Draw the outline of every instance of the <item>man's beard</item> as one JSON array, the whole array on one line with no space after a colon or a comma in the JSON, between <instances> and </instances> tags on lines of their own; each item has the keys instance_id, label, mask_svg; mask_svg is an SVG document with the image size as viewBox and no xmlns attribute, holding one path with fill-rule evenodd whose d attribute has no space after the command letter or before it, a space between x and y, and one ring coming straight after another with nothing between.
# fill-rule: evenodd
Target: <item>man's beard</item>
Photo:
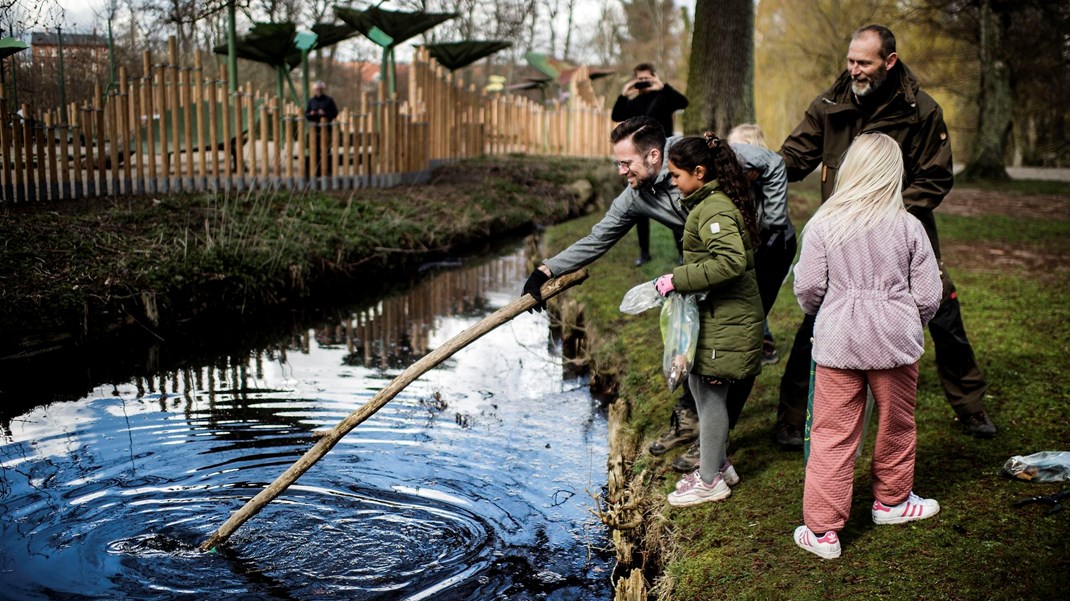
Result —
<instances>
[{"instance_id":1,"label":"man's beard","mask_svg":"<svg viewBox=\"0 0 1070 601\"><path fill-rule=\"evenodd\" d=\"M637 174L636 179L636 188L640 188L645 185L652 184L655 180L659 171L654 169L654 165L645 158L644 158L642 162L647 175L641 179Z\"/></svg>"},{"instance_id":2,"label":"man's beard","mask_svg":"<svg viewBox=\"0 0 1070 601\"><path fill-rule=\"evenodd\" d=\"M864 83L859 82L855 80L852 81L852 90L856 96L863 97L872 93L883 85L887 78L887 68L882 66L874 76Z\"/></svg>"}]
</instances>

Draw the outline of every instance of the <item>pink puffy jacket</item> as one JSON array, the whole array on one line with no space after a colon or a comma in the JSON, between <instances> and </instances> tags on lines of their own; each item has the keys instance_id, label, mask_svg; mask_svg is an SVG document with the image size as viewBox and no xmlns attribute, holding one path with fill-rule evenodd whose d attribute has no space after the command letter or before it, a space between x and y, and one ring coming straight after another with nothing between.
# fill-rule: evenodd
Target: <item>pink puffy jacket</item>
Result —
<instances>
[{"instance_id":1,"label":"pink puffy jacket","mask_svg":"<svg viewBox=\"0 0 1070 601\"><path fill-rule=\"evenodd\" d=\"M821 224L806 230L799 260L794 270L794 291L803 310L808 314L816 314L814 333L813 358L818 365L834 368L868 370L887 369L915 363L924 351L923 328L937 311L941 300L942 288L936 259L923 226L916 218L902 212L893 222L881 225L832 249L826 247Z\"/></svg>"}]
</instances>

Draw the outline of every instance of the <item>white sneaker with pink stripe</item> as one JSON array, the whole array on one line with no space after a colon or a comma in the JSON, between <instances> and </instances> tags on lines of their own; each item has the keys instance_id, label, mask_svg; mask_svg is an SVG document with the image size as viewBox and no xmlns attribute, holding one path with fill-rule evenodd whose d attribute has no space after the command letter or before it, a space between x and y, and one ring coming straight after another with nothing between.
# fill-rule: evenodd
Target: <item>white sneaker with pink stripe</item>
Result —
<instances>
[{"instance_id":1,"label":"white sneaker with pink stripe","mask_svg":"<svg viewBox=\"0 0 1070 601\"><path fill-rule=\"evenodd\" d=\"M840 557L841 551L841 546L836 532L831 530L819 537L805 525L801 525L795 530L793 538L798 546L825 559L832 559Z\"/></svg>"},{"instance_id":2,"label":"white sneaker with pink stripe","mask_svg":"<svg viewBox=\"0 0 1070 601\"><path fill-rule=\"evenodd\" d=\"M905 501L895 506L888 506L878 501L874 501L871 511L873 522L878 525L899 524L928 518L934 516L940 511L940 504L934 499L924 499L911 492Z\"/></svg>"}]
</instances>

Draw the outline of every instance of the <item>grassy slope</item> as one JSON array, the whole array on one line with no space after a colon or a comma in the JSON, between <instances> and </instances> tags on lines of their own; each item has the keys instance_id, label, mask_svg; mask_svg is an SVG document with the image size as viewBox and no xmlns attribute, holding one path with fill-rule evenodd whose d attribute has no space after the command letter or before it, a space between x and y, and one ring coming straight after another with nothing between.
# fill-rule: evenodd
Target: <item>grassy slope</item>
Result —
<instances>
[{"instance_id":1,"label":"grassy slope","mask_svg":"<svg viewBox=\"0 0 1070 601\"><path fill-rule=\"evenodd\" d=\"M592 278L573 293L583 301L605 347L596 350L596 359L622 373L620 395L634 400L630 424L640 452L632 466L633 475L648 469L648 528L663 528L672 541L661 593L674 599L1049 599L1062 598L1070 581L1066 551L1070 530L1070 513L1044 517L1042 507L1012 508L1010 503L1023 496L1056 492L1066 485L1023 483L998 475L1007 457L1044 450L1066 450L1070 437L1070 386L1065 378L1070 341L1070 287L1064 272L1040 278L987 263L961 268L952 263L968 331L989 384L986 404L1001 430L993 441L976 440L960 432L936 380L931 341L922 360L917 415L919 437L915 490L941 500L943 512L932 520L905 526L874 528L868 516L872 435L857 466L851 521L842 533L845 554L837 561L825 562L796 548L790 534L801 521L803 474L801 454L778 451L771 442L779 379L801 314L789 287L784 287L771 316L782 362L764 369L732 438L737 449L734 459L743 481L726 502L672 510L663 501L677 479L668 466L676 452L657 459L645 452L645 445L665 427L673 400L666 392L660 369L660 343L655 312L633 317L616 312L620 297L632 285L667 271L674 252L667 230L654 225L655 262L638 269L630 264L637 252L632 235L591 267ZM1007 240L1070 258L1070 222L989 216L969 217L939 215L943 241ZM596 218L591 217L552 229L546 245L557 249L584 234ZM813 191L803 189L806 213L815 203Z\"/></svg>"},{"instance_id":2,"label":"grassy slope","mask_svg":"<svg viewBox=\"0 0 1070 601\"><path fill-rule=\"evenodd\" d=\"M502 157L446 166L436 171L431 185L359 190L335 194L293 192L186 196L89 200L7 207L0 211L0 316L0 356L15 351L7 346L19 334L75 338L95 336L135 319L145 324L144 299L154 300L163 326L204 314L236 316L309 296L313 289L381 286L383 277L418 262L450 256L490 243L500 236L577 214L581 209L568 185L585 178L597 187L605 177L604 162L542 158ZM353 276L374 274L371 282Z\"/></svg>"}]
</instances>

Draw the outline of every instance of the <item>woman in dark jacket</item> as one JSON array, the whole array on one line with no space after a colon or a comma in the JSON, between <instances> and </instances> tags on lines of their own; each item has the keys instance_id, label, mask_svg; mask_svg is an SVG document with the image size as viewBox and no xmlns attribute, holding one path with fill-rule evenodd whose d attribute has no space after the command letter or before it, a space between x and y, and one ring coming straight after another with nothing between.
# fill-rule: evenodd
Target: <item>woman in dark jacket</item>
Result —
<instances>
[{"instance_id":1,"label":"woman in dark jacket","mask_svg":"<svg viewBox=\"0 0 1070 601\"><path fill-rule=\"evenodd\" d=\"M670 149L668 169L682 196L680 202L688 212L683 239L684 263L655 282L659 293L707 293L700 303L700 328L696 356L688 382L696 399L699 417L700 460L698 469L682 479L668 498L669 505L684 506L723 499L731 494L730 486L738 482L738 476L725 453L729 421L725 401L729 387L733 382L754 377L761 369L761 345L764 315L754 269L754 247L758 237L755 208L748 182L732 149L711 132L702 137L685 137Z\"/></svg>"}]
</instances>

